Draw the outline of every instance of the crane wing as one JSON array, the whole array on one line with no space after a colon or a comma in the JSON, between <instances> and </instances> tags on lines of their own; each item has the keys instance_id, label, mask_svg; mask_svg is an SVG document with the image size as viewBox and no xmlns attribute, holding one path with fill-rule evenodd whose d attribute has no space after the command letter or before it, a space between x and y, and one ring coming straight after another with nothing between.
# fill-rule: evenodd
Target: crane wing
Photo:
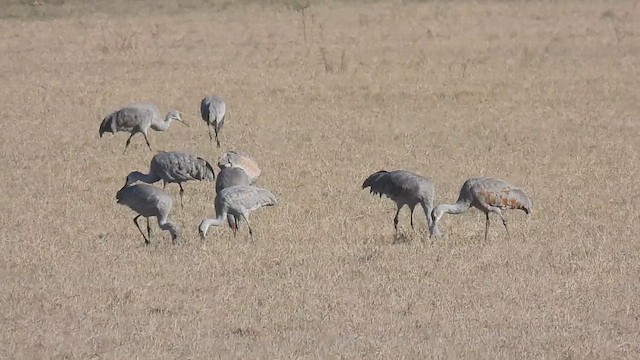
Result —
<instances>
[{"instance_id":1,"label":"crane wing","mask_svg":"<svg viewBox=\"0 0 640 360\"><path fill-rule=\"evenodd\" d=\"M222 201L228 205L230 209L234 209L241 212L248 211L253 211L264 206L272 206L277 205L277 199L272 193L265 189L252 186L234 186L224 189L218 194L217 198L220 197Z\"/></svg>"},{"instance_id":2,"label":"crane wing","mask_svg":"<svg viewBox=\"0 0 640 360\"><path fill-rule=\"evenodd\" d=\"M481 200L487 204L493 206L503 209L519 209L525 211L526 214L531 214L532 204L530 197L521 189L512 186L504 180L489 178L481 178L472 180L475 182L471 185L471 189L477 199Z\"/></svg>"},{"instance_id":3,"label":"crane wing","mask_svg":"<svg viewBox=\"0 0 640 360\"><path fill-rule=\"evenodd\" d=\"M370 187L370 192L382 196L383 194L392 199L410 195L418 189L421 181L425 178L407 171L401 171L401 170L389 172L383 170L373 174L366 179L362 186L363 188Z\"/></svg>"},{"instance_id":4,"label":"crane wing","mask_svg":"<svg viewBox=\"0 0 640 360\"><path fill-rule=\"evenodd\" d=\"M206 97L202 99L200 108L201 112L201 116L202 118L205 122L209 122L210 118L210 114L209 110L211 99L208 97Z\"/></svg>"}]
</instances>

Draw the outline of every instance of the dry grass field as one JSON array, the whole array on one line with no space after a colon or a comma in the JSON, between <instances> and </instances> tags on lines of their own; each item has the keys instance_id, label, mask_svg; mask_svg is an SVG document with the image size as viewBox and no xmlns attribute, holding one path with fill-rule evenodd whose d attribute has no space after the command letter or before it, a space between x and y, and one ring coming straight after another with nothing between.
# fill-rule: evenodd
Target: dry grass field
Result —
<instances>
[{"instance_id":1,"label":"dry grass field","mask_svg":"<svg viewBox=\"0 0 640 360\"><path fill-rule=\"evenodd\" d=\"M0 110L2 114L0 192L0 359L327 359L454 358L477 359L619 359L640 357L640 233L639 229L640 63L640 3L636 1L522 1L328 2L304 4L300 2L202 1L4 1L0 5ZM250 241L246 226L235 240L229 227L212 228L203 243L196 229L202 219L213 215L214 184L194 182L185 184L185 209L175 202L171 216L183 230L183 243L175 246L152 220L155 236L147 247L131 221L135 214L114 200L129 171L146 170L156 150L184 150L214 161L223 149L249 151L264 169L258 184L277 195L280 205L253 213L254 241ZM408 169L432 178L438 192L436 203L454 202L465 178L495 175L527 190L535 209L529 222L522 211L508 212L513 237L508 238L499 220L494 216L488 241L484 241L484 215L477 210L442 218L443 238L429 239L422 210L416 210L417 230L411 230L406 207L400 215L401 237L393 237L394 202L372 196L360 187L367 175L382 169ZM155 101L163 112L177 108L191 127L174 123L167 132L150 132L152 153L137 134L125 156L121 154L128 134L98 136L99 123L107 113L138 99ZM233 115L222 132L222 150L212 148L199 112L199 99L214 92L225 97ZM178 200L177 184L166 188Z\"/></svg>"}]
</instances>

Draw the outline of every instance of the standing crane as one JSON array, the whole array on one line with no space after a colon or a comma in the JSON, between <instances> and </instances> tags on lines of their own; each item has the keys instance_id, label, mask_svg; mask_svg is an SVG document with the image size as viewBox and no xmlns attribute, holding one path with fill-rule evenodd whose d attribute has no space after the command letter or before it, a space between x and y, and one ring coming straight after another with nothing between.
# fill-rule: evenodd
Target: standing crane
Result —
<instances>
[{"instance_id":1,"label":"standing crane","mask_svg":"<svg viewBox=\"0 0 640 360\"><path fill-rule=\"evenodd\" d=\"M156 104L145 102L137 102L124 107L107 115L102 121L99 130L100 139L106 131L114 134L117 132L129 132L130 136L127 140L123 153L124 155L128 147L133 136L138 133L142 133L144 137L149 149L152 150L147 136L149 128L158 131L164 131L168 129L173 120L179 121L186 126L189 125L182 120L180 112L176 110L170 110L163 120Z\"/></svg>"},{"instance_id":2,"label":"standing crane","mask_svg":"<svg viewBox=\"0 0 640 360\"><path fill-rule=\"evenodd\" d=\"M514 209L518 209L523 210L529 217L532 210L532 202L529 196L520 188L514 187L504 180L487 177L480 178L471 178L465 181L460 190L458 199L455 204L441 204L434 208L431 215L433 226L436 226L438 222L445 213L454 214L462 214L471 207L475 207L485 213L486 218L485 237L485 241L487 240L490 223L489 213L492 212L498 214L502 221L508 236L510 237L507 221L503 214L503 210Z\"/></svg>"},{"instance_id":3,"label":"standing crane","mask_svg":"<svg viewBox=\"0 0 640 360\"><path fill-rule=\"evenodd\" d=\"M168 152L160 152L151 159L149 173L146 174L136 171L129 173L127 177L125 186L140 181L151 184L163 179L163 190L167 183L178 183L180 190L181 207L184 208L183 203L183 196L184 190L181 183L192 180L205 180L211 183L215 178L213 167L206 160L191 154L174 151Z\"/></svg>"},{"instance_id":4,"label":"standing crane","mask_svg":"<svg viewBox=\"0 0 640 360\"><path fill-rule=\"evenodd\" d=\"M220 148L219 133L221 131L225 121L226 113L226 105L224 101L221 97L215 95L206 97L201 100L201 117L208 127L210 140L212 143L213 139L211 131L212 127L214 131L217 147Z\"/></svg>"},{"instance_id":5,"label":"standing crane","mask_svg":"<svg viewBox=\"0 0 640 360\"><path fill-rule=\"evenodd\" d=\"M116 195L117 203L128 207L139 214L132 220L144 238L146 246L150 244L151 232L149 221L149 217L156 217L160 228L167 231L171 234L174 244L180 235L180 229L167 219L172 207L172 199L170 195L156 187L146 184L139 183L131 186L126 186L120 189ZM147 219L147 233L148 237L146 237L138 222L138 218L142 216Z\"/></svg>"},{"instance_id":6,"label":"standing crane","mask_svg":"<svg viewBox=\"0 0 640 360\"><path fill-rule=\"evenodd\" d=\"M265 189L252 186L237 185L223 189L217 194L214 202L216 214L216 218L205 218L201 223L199 227L199 233L202 240L204 240L209 226L221 226L224 222L225 217L230 214L237 218L241 217L247 224L251 238L253 238L253 233L249 221L249 216L251 212L263 207L272 206L277 205L277 199L272 193Z\"/></svg>"},{"instance_id":7,"label":"standing crane","mask_svg":"<svg viewBox=\"0 0 640 360\"><path fill-rule=\"evenodd\" d=\"M362 185L362 190L370 186L370 193L381 196L384 194L397 204L397 210L394 219L394 227L397 235L398 231L398 219L401 208L407 205L411 211L410 219L412 229L414 228L413 213L416 205L420 204L425 212L431 236L439 236L439 231L438 227L432 224L431 213L435 196L435 188L429 179L411 172L403 170L388 171L382 170L369 176Z\"/></svg>"},{"instance_id":8,"label":"standing crane","mask_svg":"<svg viewBox=\"0 0 640 360\"><path fill-rule=\"evenodd\" d=\"M235 167L244 170L248 177L251 185L255 184L256 180L260 176L261 172L256 161L252 159L249 155L241 152L231 151L227 151L222 154L219 159L217 165L221 169L228 167Z\"/></svg>"},{"instance_id":9,"label":"standing crane","mask_svg":"<svg viewBox=\"0 0 640 360\"><path fill-rule=\"evenodd\" d=\"M233 186L242 185L249 186L250 182L248 177L244 170L240 168L228 167L224 167L218 174L216 181L216 193L220 193L224 189ZM238 228L239 230L239 224L238 219L234 216L228 213L227 217L228 223L232 230L235 238Z\"/></svg>"}]
</instances>

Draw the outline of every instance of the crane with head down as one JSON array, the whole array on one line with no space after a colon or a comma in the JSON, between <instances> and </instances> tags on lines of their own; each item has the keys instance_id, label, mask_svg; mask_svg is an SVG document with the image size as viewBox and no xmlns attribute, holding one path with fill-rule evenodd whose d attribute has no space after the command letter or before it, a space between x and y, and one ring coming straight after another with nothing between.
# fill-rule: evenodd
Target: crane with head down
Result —
<instances>
[{"instance_id":1,"label":"crane with head down","mask_svg":"<svg viewBox=\"0 0 640 360\"><path fill-rule=\"evenodd\" d=\"M465 181L460 190L458 198L455 204L441 204L434 208L431 214L432 222L432 226L436 226L445 213L452 214L461 214L468 210L471 206L483 211L486 217L485 236L485 242L488 237L488 231L490 224L489 214L494 213L498 215L502 221L508 236L510 237L507 221L503 213L504 210L517 209L524 211L529 217L532 210L532 202L529 196L520 188L515 187L503 180L489 177L483 177L481 178L471 178Z\"/></svg>"},{"instance_id":2,"label":"crane with head down","mask_svg":"<svg viewBox=\"0 0 640 360\"><path fill-rule=\"evenodd\" d=\"M414 228L413 214L415 207L420 203L425 213L431 236L435 236L439 235L439 230L437 226L433 225L430 215L433 208L433 204L435 197L435 188L429 179L409 171L401 170L390 171L382 170L369 176L362 184L362 189L369 187L372 194L385 195L397 204L397 209L394 219L394 226L397 235L398 229L398 219L400 210L406 205L410 210L411 227Z\"/></svg>"}]
</instances>

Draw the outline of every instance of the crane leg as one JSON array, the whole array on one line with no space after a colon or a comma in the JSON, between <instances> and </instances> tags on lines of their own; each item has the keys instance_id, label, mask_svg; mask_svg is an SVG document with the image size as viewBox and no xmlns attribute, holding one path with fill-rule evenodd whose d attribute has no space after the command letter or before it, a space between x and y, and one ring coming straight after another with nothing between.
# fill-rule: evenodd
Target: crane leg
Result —
<instances>
[{"instance_id":1,"label":"crane leg","mask_svg":"<svg viewBox=\"0 0 640 360\"><path fill-rule=\"evenodd\" d=\"M142 132L143 135L145 139L147 145L150 151L153 151L150 145L149 141L147 137L147 134L144 132Z\"/></svg>"},{"instance_id":2,"label":"crane leg","mask_svg":"<svg viewBox=\"0 0 640 360\"><path fill-rule=\"evenodd\" d=\"M398 206L394 219L394 228L397 235L398 229L398 225L397 227L399 220L398 220L400 209L401 211L401 206Z\"/></svg>"},{"instance_id":3,"label":"crane leg","mask_svg":"<svg viewBox=\"0 0 640 360\"><path fill-rule=\"evenodd\" d=\"M151 231L149 218L147 218L147 229L148 239L151 240Z\"/></svg>"},{"instance_id":4,"label":"crane leg","mask_svg":"<svg viewBox=\"0 0 640 360\"><path fill-rule=\"evenodd\" d=\"M502 221L506 231L507 235L509 239L511 238L509 230L507 225L507 221L503 214L502 215L502 211L498 208L496 211L500 217Z\"/></svg>"},{"instance_id":5,"label":"crane leg","mask_svg":"<svg viewBox=\"0 0 640 360\"><path fill-rule=\"evenodd\" d=\"M215 132L215 136L217 147L220 148L221 146L218 135L218 130L215 126L214 128Z\"/></svg>"},{"instance_id":6,"label":"crane leg","mask_svg":"<svg viewBox=\"0 0 640 360\"><path fill-rule=\"evenodd\" d=\"M242 215L242 217L245 221L247 224L249 231L252 242L253 240L253 234L251 226L247 217L248 216ZM237 218L236 221L237 223Z\"/></svg>"},{"instance_id":7,"label":"crane leg","mask_svg":"<svg viewBox=\"0 0 640 360\"><path fill-rule=\"evenodd\" d=\"M212 127L209 123L208 125L208 130L210 141L211 146L213 147L213 140Z\"/></svg>"},{"instance_id":8,"label":"crane leg","mask_svg":"<svg viewBox=\"0 0 640 360\"><path fill-rule=\"evenodd\" d=\"M182 183L178 183L180 188L179 195L180 193L181 207L184 208L183 200L183 196L184 190L181 184Z\"/></svg>"},{"instance_id":9,"label":"crane leg","mask_svg":"<svg viewBox=\"0 0 640 360\"><path fill-rule=\"evenodd\" d=\"M135 133L132 133L127 140L125 146L123 153L123 155L126 154L127 149L130 144L131 140L131 139Z\"/></svg>"},{"instance_id":10,"label":"crane leg","mask_svg":"<svg viewBox=\"0 0 640 360\"><path fill-rule=\"evenodd\" d=\"M413 217L414 209L413 207L409 210L411 210L410 217L411 228L414 229L415 229L414 226L414 222Z\"/></svg>"},{"instance_id":11,"label":"crane leg","mask_svg":"<svg viewBox=\"0 0 640 360\"><path fill-rule=\"evenodd\" d=\"M232 215L228 214L227 216L227 220L229 225L233 232L234 240L236 237L236 236L238 228L238 222L236 217Z\"/></svg>"},{"instance_id":12,"label":"crane leg","mask_svg":"<svg viewBox=\"0 0 640 360\"><path fill-rule=\"evenodd\" d=\"M485 234L485 242L487 241L488 235L488 231L490 224L489 212L487 212L485 213L486 217L486 221Z\"/></svg>"},{"instance_id":13,"label":"crane leg","mask_svg":"<svg viewBox=\"0 0 640 360\"><path fill-rule=\"evenodd\" d=\"M141 215L139 215L133 218L134 225L135 224L139 231L142 235L145 241L145 244L148 245L150 244L150 242L146 237L144 233L140 227L138 221L137 221L140 216L141 218ZM148 219L147 220L148 222Z\"/></svg>"}]
</instances>

